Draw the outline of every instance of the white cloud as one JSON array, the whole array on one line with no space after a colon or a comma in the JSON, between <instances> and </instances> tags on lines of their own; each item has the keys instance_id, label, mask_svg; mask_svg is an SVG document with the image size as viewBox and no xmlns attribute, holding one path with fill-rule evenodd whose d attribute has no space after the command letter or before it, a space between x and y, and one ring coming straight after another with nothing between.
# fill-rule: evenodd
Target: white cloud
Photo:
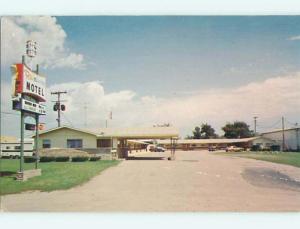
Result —
<instances>
[{"instance_id":1,"label":"white cloud","mask_svg":"<svg viewBox=\"0 0 300 229\"><path fill-rule=\"evenodd\" d=\"M82 54L74 53L67 49L65 43L67 36L66 32L63 29L57 22L56 17L44 16L25 16L23 17L3 17L1 21L2 25L2 60L5 65L9 65L15 62L19 62L21 58L21 55L25 54L25 47L26 41L31 39L36 41L38 46L37 52L37 57L34 58L35 63L39 63L45 67L52 68L61 68L65 67L81 69L85 67L83 55Z\"/></svg>"},{"instance_id":2,"label":"white cloud","mask_svg":"<svg viewBox=\"0 0 300 229\"><path fill-rule=\"evenodd\" d=\"M293 36L288 38L288 40L293 40L291 41L296 40L300 40L300 35L296 36Z\"/></svg>"},{"instance_id":3,"label":"white cloud","mask_svg":"<svg viewBox=\"0 0 300 229\"><path fill-rule=\"evenodd\" d=\"M72 82L54 85L48 88L48 100L47 104L48 108L46 120L47 128L56 127L56 114L52 109L54 97L50 95L50 91L57 90L67 90L68 94L61 96L68 102L65 102L67 109L63 117L63 123L68 124L69 119L75 127L84 127L84 103L87 103L87 118L88 128L97 128L104 126L110 110L113 110L113 120L109 122L109 126L118 127L143 126L152 126L153 124L170 123L179 128L183 137L187 134L191 132L194 127L204 122L211 124L221 134L220 128L228 121L241 120L251 124L253 120L253 116L259 116L259 122L268 125L279 119L283 115L291 120L298 121L300 110L300 74L286 76L273 78L260 82L254 82L243 86L227 89L223 89L213 88L209 90L199 92L192 95L179 96L170 98L160 98L152 96L146 96L140 97L133 91L127 90L110 93L106 93L100 81L93 81L84 83ZM9 89L3 92L8 93ZM5 123L4 128L8 128Z\"/></svg>"},{"instance_id":4,"label":"white cloud","mask_svg":"<svg viewBox=\"0 0 300 229\"><path fill-rule=\"evenodd\" d=\"M250 122L254 115L258 115L262 119L271 121L285 115L293 117L300 113L300 74L288 76L273 78L260 82L251 83L247 85L235 88L227 89L212 89L187 96L180 97L166 98L148 97L150 96L139 97L132 91L121 91L113 93L105 93L103 86L97 81L89 82L82 84L76 83L64 84L63 88L70 89L66 97L68 101L67 105L68 109L66 113L69 118L80 124L84 123L83 110L83 102L88 102L88 122L90 126L103 126L104 121L107 117L109 110L113 110L113 120L111 125L116 126L150 125L169 122L178 127L184 132L203 122L208 122L219 129L226 121L244 120ZM56 90L61 85L56 85L51 88Z\"/></svg>"}]
</instances>

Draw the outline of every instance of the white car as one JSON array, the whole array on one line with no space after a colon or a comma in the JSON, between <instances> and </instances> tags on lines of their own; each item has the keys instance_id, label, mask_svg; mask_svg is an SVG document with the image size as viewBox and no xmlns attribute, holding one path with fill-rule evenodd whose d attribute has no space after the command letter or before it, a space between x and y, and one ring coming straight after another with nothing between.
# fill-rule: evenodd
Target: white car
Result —
<instances>
[{"instance_id":1,"label":"white car","mask_svg":"<svg viewBox=\"0 0 300 229\"><path fill-rule=\"evenodd\" d=\"M226 148L226 152L240 152L244 151L244 148L234 146L230 146Z\"/></svg>"},{"instance_id":2,"label":"white car","mask_svg":"<svg viewBox=\"0 0 300 229\"><path fill-rule=\"evenodd\" d=\"M156 147L155 152L165 152L167 150L165 148L161 147Z\"/></svg>"}]
</instances>

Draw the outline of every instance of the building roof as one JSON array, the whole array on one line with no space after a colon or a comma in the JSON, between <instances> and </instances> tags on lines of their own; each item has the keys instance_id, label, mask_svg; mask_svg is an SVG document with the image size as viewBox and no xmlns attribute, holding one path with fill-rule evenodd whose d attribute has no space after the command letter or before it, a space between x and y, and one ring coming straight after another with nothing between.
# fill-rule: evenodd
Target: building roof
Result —
<instances>
[{"instance_id":1,"label":"building roof","mask_svg":"<svg viewBox=\"0 0 300 229\"><path fill-rule=\"evenodd\" d=\"M257 138L253 140L259 140L257 141L261 140L266 141L272 143L276 143L277 141L266 137L261 135L257 137L255 137Z\"/></svg>"},{"instance_id":2,"label":"building roof","mask_svg":"<svg viewBox=\"0 0 300 229\"><path fill-rule=\"evenodd\" d=\"M181 139L177 140L177 144L216 144L237 143L243 143L252 141L261 137L252 137L250 138L230 139L192 139ZM170 144L170 140L157 140L157 143L160 144Z\"/></svg>"},{"instance_id":3,"label":"building roof","mask_svg":"<svg viewBox=\"0 0 300 229\"><path fill-rule=\"evenodd\" d=\"M64 128L77 131L89 134L96 136L97 136L97 133L92 132L88 130L85 130L72 127L66 126L60 126L62 127L58 127L43 131L41 131L40 130L39 135L43 135L48 133L62 129L66 129ZM35 137L35 135L32 135L32 137Z\"/></svg>"},{"instance_id":4,"label":"building roof","mask_svg":"<svg viewBox=\"0 0 300 229\"><path fill-rule=\"evenodd\" d=\"M133 143L145 145L149 145L150 143L145 142L141 140L128 140L128 142Z\"/></svg>"},{"instance_id":5,"label":"building roof","mask_svg":"<svg viewBox=\"0 0 300 229\"><path fill-rule=\"evenodd\" d=\"M13 142L17 142L17 138L13 136L0 136L0 142L2 143Z\"/></svg>"},{"instance_id":6,"label":"building roof","mask_svg":"<svg viewBox=\"0 0 300 229\"><path fill-rule=\"evenodd\" d=\"M137 127L133 128L102 128L97 130L98 136L99 137L113 137L133 139L155 139L174 138L178 138L179 134L179 132L176 128L172 127Z\"/></svg>"},{"instance_id":7,"label":"building roof","mask_svg":"<svg viewBox=\"0 0 300 229\"><path fill-rule=\"evenodd\" d=\"M276 129L278 130L273 130L261 133L262 135L270 133L282 132L282 129ZM287 131L299 130L300 128L300 127L291 127L293 128L288 128L284 129L285 133Z\"/></svg>"},{"instance_id":8,"label":"building roof","mask_svg":"<svg viewBox=\"0 0 300 229\"><path fill-rule=\"evenodd\" d=\"M109 138L113 137L131 139L155 139L160 138L158 139L171 138L177 138L179 134L178 130L176 128L172 127L152 127L130 128L103 128L95 129L91 130L81 129L65 126L61 126L63 127L59 127L40 132L40 136L41 135L61 129L65 128L93 135L99 138Z\"/></svg>"}]
</instances>

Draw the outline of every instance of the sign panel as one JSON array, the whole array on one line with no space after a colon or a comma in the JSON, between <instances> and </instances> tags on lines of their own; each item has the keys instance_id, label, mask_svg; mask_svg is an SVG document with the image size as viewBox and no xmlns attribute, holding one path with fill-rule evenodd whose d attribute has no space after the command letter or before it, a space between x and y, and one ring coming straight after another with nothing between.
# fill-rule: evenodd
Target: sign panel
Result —
<instances>
[{"instance_id":1,"label":"sign panel","mask_svg":"<svg viewBox=\"0 0 300 229\"><path fill-rule=\"evenodd\" d=\"M46 86L46 81L45 77L39 75L29 69L26 65L22 64L14 64L16 65L12 65L11 69L13 74L13 97L15 97L19 94L21 93L25 94L34 98L38 101L41 102L45 102L46 100L45 88Z\"/></svg>"},{"instance_id":2,"label":"sign panel","mask_svg":"<svg viewBox=\"0 0 300 229\"><path fill-rule=\"evenodd\" d=\"M12 108L13 110L17 110L20 111L21 109L21 103L19 99L17 100L12 100Z\"/></svg>"},{"instance_id":3,"label":"sign panel","mask_svg":"<svg viewBox=\"0 0 300 229\"><path fill-rule=\"evenodd\" d=\"M25 130L29 130L34 131L36 127L36 125L28 123L25 123Z\"/></svg>"},{"instance_id":4,"label":"sign panel","mask_svg":"<svg viewBox=\"0 0 300 229\"><path fill-rule=\"evenodd\" d=\"M46 113L46 106L41 104L36 103L28 100L22 99L21 108L22 110L27 111L34 113L40 114L41 115L45 115Z\"/></svg>"}]
</instances>

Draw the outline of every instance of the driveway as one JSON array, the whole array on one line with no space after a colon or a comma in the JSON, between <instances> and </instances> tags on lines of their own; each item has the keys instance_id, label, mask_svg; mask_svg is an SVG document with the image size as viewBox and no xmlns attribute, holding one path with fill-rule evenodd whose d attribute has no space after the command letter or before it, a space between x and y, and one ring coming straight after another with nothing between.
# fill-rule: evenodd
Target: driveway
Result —
<instances>
[{"instance_id":1,"label":"driveway","mask_svg":"<svg viewBox=\"0 0 300 229\"><path fill-rule=\"evenodd\" d=\"M1 200L2 210L11 212L20 211L69 211L74 212L87 211L114 212L133 211L146 212L214 211L300 211L300 169L295 167L248 159L216 155L207 151L176 151L176 161L161 160L160 156L169 156L169 153L150 153L141 155L140 160L127 160L114 167L108 169L85 184L68 190L54 191L49 193L36 191L4 196ZM153 160L147 160L149 156Z\"/></svg>"}]
</instances>

